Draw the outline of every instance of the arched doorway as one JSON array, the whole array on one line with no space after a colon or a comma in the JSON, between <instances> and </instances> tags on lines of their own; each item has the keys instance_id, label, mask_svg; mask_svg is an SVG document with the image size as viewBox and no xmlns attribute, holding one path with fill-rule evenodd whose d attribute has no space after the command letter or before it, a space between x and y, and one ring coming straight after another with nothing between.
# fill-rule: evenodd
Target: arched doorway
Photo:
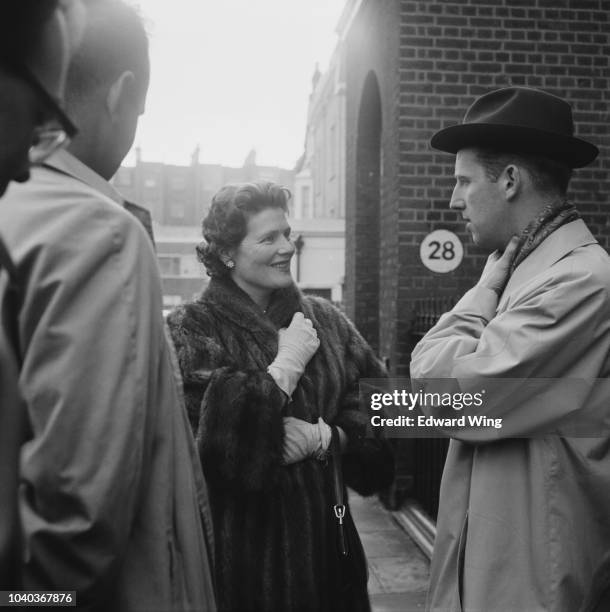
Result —
<instances>
[{"instance_id":1,"label":"arched doorway","mask_svg":"<svg viewBox=\"0 0 610 612\"><path fill-rule=\"evenodd\" d=\"M382 119L380 91L377 76L371 70L365 79L362 91L358 116L356 147L355 233L354 264L354 310L353 317L357 327L376 352L379 350L380 245L381 174L382 162L381 139Z\"/></svg>"}]
</instances>

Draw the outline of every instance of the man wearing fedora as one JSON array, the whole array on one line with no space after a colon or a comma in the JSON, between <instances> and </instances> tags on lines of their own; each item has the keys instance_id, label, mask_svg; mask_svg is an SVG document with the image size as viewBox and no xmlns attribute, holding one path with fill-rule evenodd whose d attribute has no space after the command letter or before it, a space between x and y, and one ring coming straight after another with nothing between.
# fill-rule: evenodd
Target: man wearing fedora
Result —
<instances>
[{"instance_id":1,"label":"man wearing fedora","mask_svg":"<svg viewBox=\"0 0 610 612\"><path fill-rule=\"evenodd\" d=\"M411 367L412 379L507 380L505 384L534 379L550 380L544 402L525 384L512 384L511 395L494 406L494 417L503 417L503 428L451 429L445 432L451 439L441 485L440 503L427 609L438 611L578 611L591 586L592 576L610 546L610 441L606 431L594 432L599 437L563 437L549 434L565 416L610 403L596 383L590 393L574 393L574 402L557 393L553 382L568 379L594 381L610 377L610 260L566 196L572 169L590 164L598 154L597 147L573 136L572 107L561 99L536 89L512 87L490 92L474 101L461 124L438 131L431 140L432 147L456 155L454 188L449 207L462 215L475 244L490 253L479 282L431 329L413 351Z\"/></svg>"}]
</instances>

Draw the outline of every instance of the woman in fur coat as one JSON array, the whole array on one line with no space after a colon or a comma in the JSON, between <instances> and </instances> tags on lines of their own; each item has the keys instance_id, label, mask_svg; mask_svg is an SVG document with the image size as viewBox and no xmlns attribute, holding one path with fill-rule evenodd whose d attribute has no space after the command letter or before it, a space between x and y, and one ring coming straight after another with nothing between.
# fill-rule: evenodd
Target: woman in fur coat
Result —
<instances>
[{"instance_id":1,"label":"woman in fur coat","mask_svg":"<svg viewBox=\"0 0 610 612\"><path fill-rule=\"evenodd\" d=\"M326 300L301 294L291 279L290 260L295 251L286 217L289 191L270 182L224 186L216 195L203 225L204 241L197 252L212 279L200 299L177 308L168 318L183 375L186 402L209 487L215 531L215 569L219 610L226 612L331 612L370 611L365 575L344 590L337 547L337 519L333 514L332 472L326 459L332 426L336 427L341 444L344 482L362 495L369 495L392 483L394 466L388 443L366 434L368 414L358 403L358 379L383 377L386 373L368 345L345 316Z\"/></svg>"}]
</instances>

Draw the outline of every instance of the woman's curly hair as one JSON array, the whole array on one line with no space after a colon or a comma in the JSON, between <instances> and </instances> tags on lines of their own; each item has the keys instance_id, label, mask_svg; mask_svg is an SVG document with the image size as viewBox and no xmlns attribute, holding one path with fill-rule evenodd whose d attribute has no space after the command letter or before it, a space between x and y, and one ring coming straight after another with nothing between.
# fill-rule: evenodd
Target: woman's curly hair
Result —
<instances>
[{"instance_id":1,"label":"woman's curly hair","mask_svg":"<svg viewBox=\"0 0 610 612\"><path fill-rule=\"evenodd\" d=\"M288 213L288 204L291 194L287 188L270 181L256 181L247 183L229 184L221 188L214 196L208 213L202 222L202 232L204 240L196 248L198 260L203 263L209 276L216 277L227 276L230 272L221 257L239 245L247 234L247 224L250 217L268 208L279 208Z\"/></svg>"}]
</instances>

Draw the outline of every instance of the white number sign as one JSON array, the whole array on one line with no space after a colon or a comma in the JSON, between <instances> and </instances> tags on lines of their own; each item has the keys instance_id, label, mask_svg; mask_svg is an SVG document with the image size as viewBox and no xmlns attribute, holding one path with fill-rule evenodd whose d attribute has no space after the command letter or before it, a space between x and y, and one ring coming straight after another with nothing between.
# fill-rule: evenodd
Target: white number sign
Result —
<instances>
[{"instance_id":1,"label":"white number sign","mask_svg":"<svg viewBox=\"0 0 610 612\"><path fill-rule=\"evenodd\" d=\"M435 230L426 236L423 240L420 246L420 257L424 265L429 269L435 272L444 273L450 272L454 270L461 264L464 252L462 243L456 234L447 230Z\"/></svg>"}]
</instances>

